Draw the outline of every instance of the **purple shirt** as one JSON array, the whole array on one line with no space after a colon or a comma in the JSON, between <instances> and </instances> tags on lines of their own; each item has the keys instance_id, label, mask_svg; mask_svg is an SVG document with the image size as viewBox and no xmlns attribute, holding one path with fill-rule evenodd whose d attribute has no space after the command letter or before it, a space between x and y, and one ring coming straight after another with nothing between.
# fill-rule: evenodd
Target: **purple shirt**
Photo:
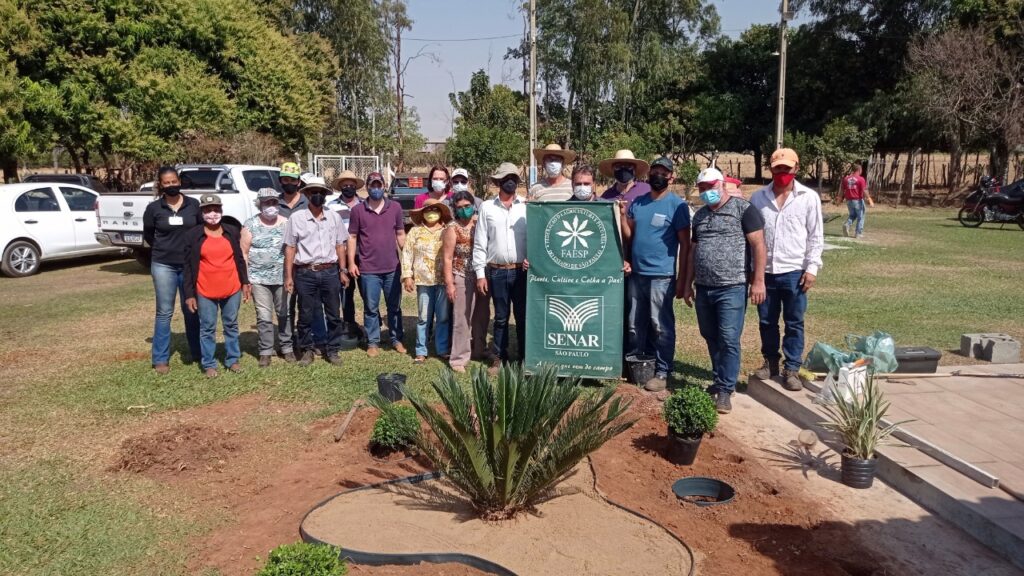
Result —
<instances>
[{"instance_id":1,"label":"purple shirt","mask_svg":"<svg viewBox=\"0 0 1024 576\"><path fill-rule=\"evenodd\" d=\"M621 195L614 184L601 195L601 200L616 200L623 199L630 204L637 198L651 192L650 185L645 182L635 181L631 189L626 194Z\"/></svg>"},{"instance_id":2,"label":"purple shirt","mask_svg":"<svg viewBox=\"0 0 1024 576\"><path fill-rule=\"evenodd\" d=\"M404 226L402 209L398 202L386 198L379 214L370 207L369 202L360 203L352 208L349 225L349 232L357 241L357 258L361 273L382 274L395 272L399 265L397 234L404 231Z\"/></svg>"}]
</instances>

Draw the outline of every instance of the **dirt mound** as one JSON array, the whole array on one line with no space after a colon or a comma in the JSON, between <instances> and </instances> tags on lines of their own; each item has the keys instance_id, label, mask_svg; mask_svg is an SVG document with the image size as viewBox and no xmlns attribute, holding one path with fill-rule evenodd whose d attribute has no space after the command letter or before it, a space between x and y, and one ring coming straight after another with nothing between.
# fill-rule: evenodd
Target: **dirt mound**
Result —
<instances>
[{"instance_id":1,"label":"dirt mound","mask_svg":"<svg viewBox=\"0 0 1024 576\"><path fill-rule=\"evenodd\" d=\"M236 433L217 428L188 424L178 424L155 433L126 439L122 444L118 460L110 469L114 471L126 471L161 476L220 471L230 456L242 449Z\"/></svg>"}]
</instances>

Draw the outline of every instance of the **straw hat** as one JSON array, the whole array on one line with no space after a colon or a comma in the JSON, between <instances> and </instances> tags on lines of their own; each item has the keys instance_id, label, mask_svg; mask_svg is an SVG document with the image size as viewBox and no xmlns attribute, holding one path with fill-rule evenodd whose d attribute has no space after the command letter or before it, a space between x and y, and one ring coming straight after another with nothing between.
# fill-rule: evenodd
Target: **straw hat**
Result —
<instances>
[{"instance_id":1,"label":"straw hat","mask_svg":"<svg viewBox=\"0 0 1024 576\"><path fill-rule=\"evenodd\" d=\"M552 143L542 148L534 149L533 152L535 158L538 163L543 163L543 159L545 156L552 155L558 156L562 158L563 164L570 164L576 159L576 153L571 150L564 149L558 144Z\"/></svg>"},{"instance_id":2,"label":"straw hat","mask_svg":"<svg viewBox=\"0 0 1024 576\"><path fill-rule=\"evenodd\" d=\"M351 180L355 182L355 186L357 190L363 188L366 182L362 179L357 177L353 171L346 169L337 177L332 181L332 187L339 190L341 189L341 180Z\"/></svg>"},{"instance_id":3,"label":"straw hat","mask_svg":"<svg viewBox=\"0 0 1024 576\"><path fill-rule=\"evenodd\" d=\"M617 150L613 158L602 160L598 166L600 173L608 177L614 177L614 170L613 165L622 163L634 165L635 176L638 180L645 178L649 170L649 164L642 160L636 159L631 150Z\"/></svg>"},{"instance_id":4,"label":"straw hat","mask_svg":"<svg viewBox=\"0 0 1024 576\"><path fill-rule=\"evenodd\" d=\"M424 225L423 215L424 211L429 208L436 208L440 210L441 214L441 220L442 224L446 224L452 221L452 216L449 207L440 200L432 198L428 198L420 209L410 211L410 219L414 225Z\"/></svg>"}]
</instances>

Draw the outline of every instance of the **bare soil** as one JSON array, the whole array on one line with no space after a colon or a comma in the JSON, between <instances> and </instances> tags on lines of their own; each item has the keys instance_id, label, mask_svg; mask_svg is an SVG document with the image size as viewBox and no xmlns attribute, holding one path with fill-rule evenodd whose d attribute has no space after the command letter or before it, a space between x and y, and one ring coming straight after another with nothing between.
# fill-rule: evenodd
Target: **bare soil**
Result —
<instances>
[{"instance_id":1,"label":"bare soil","mask_svg":"<svg viewBox=\"0 0 1024 576\"><path fill-rule=\"evenodd\" d=\"M185 424L179 424L152 434L130 438L123 442L119 458L111 469L133 472L147 472L152 476L158 478L183 474L194 474L212 471L220 471L232 453L239 451L241 447L237 440L237 433L215 428Z\"/></svg>"}]
</instances>

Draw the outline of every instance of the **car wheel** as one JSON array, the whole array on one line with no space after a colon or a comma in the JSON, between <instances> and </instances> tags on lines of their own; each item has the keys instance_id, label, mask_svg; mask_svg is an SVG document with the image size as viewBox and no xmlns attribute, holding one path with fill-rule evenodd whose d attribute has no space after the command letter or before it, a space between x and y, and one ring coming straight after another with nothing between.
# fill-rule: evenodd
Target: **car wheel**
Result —
<instances>
[{"instance_id":1,"label":"car wheel","mask_svg":"<svg viewBox=\"0 0 1024 576\"><path fill-rule=\"evenodd\" d=\"M32 243L25 241L15 241L8 245L3 254L3 260L0 264L0 269L6 275L12 277L22 277L29 276L38 272L40 264L40 253L38 248Z\"/></svg>"}]
</instances>

